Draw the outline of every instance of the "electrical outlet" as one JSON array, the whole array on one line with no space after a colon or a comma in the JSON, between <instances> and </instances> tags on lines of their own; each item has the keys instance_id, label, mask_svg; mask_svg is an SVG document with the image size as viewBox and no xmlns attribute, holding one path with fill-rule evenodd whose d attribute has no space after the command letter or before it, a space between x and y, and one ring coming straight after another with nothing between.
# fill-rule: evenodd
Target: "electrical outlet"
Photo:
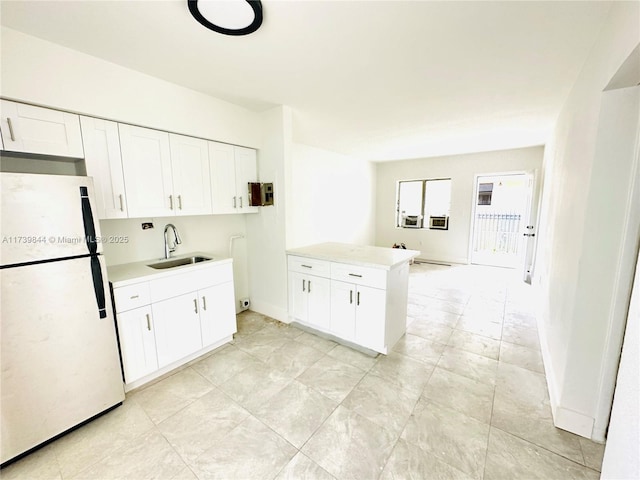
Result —
<instances>
[{"instance_id":1,"label":"electrical outlet","mask_svg":"<svg viewBox=\"0 0 640 480\"><path fill-rule=\"evenodd\" d=\"M249 309L250 305L250 302L249 298L244 298L240 300L240 307L242 310L246 310Z\"/></svg>"}]
</instances>

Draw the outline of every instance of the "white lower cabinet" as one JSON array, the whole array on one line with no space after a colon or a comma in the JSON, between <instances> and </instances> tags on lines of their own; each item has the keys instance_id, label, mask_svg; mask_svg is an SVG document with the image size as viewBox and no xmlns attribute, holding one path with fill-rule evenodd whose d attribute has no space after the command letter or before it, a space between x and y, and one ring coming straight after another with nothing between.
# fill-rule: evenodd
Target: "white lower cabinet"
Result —
<instances>
[{"instance_id":1,"label":"white lower cabinet","mask_svg":"<svg viewBox=\"0 0 640 480\"><path fill-rule=\"evenodd\" d=\"M330 331L337 336L346 340L351 341L355 341L355 311L354 294L355 286L348 283L336 281L331 281L331 314Z\"/></svg>"},{"instance_id":2,"label":"white lower cabinet","mask_svg":"<svg viewBox=\"0 0 640 480\"><path fill-rule=\"evenodd\" d=\"M156 330L156 344L159 367L163 367L183 358L202 348L202 340L200 328L200 320L197 294L193 293L158 302L152 305Z\"/></svg>"},{"instance_id":3,"label":"white lower cabinet","mask_svg":"<svg viewBox=\"0 0 640 480\"><path fill-rule=\"evenodd\" d=\"M356 302L355 329L355 342L368 348L378 351L384 347L385 339L386 297L386 291L380 289L357 285Z\"/></svg>"},{"instance_id":4,"label":"white lower cabinet","mask_svg":"<svg viewBox=\"0 0 640 480\"><path fill-rule=\"evenodd\" d=\"M330 299L330 283L329 279L311 275L307 275L296 272L290 272L289 279L289 287L291 307L291 311L295 319L301 322L322 330L328 330L329 326L330 312L329 297Z\"/></svg>"},{"instance_id":5,"label":"white lower cabinet","mask_svg":"<svg viewBox=\"0 0 640 480\"><path fill-rule=\"evenodd\" d=\"M331 280L331 320L330 331L339 337L357 344L377 351L384 347L386 296L385 290L339 281Z\"/></svg>"},{"instance_id":6,"label":"white lower cabinet","mask_svg":"<svg viewBox=\"0 0 640 480\"><path fill-rule=\"evenodd\" d=\"M151 306L146 306L123 312L117 314L117 323L124 375L128 382L132 382L149 374L158 369L158 362L156 352L155 330L153 320Z\"/></svg>"},{"instance_id":7,"label":"white lower cabinet","mask_svg":"<svg viewBox=\"0 0 640 480\"><path fill-rule=\"evenodd\" d=\"M237 330L235 314L234 291L234 287L233 282L228 282L207 288L198 292L200 307L200 322L203 347L211 345L226 337L233 335Z\"/></svg>"},{"instance_id":8,"label":"white lower cabinet","mask_svg":"<svg viewBox=\"0 0 640 480\"><path fill-rule=\"evenodd\" d=\"M156 279L118 286L118 281L113 286L113 292L123 368L125 379L125 390L131 390L221 345L232 338L237 329L236 325L233 271L231 262L201 268L194 267L191 271L180 270L173 275L166 275Z\"/></svg>"},{"instance_id":9,"label":"white lower cabinet","mask_svg":"<svg viewBox=\"0 0 640 480\"><path fill-rule=\"evenodd\" d=\"M389 268L379 268L302 256L290 255L288 257L288 271L289 315L290 319L348 342L386 355L404 333L406 324L406 312L408 285L408 262L394 265Z\"/></svg>"}]
</instances>

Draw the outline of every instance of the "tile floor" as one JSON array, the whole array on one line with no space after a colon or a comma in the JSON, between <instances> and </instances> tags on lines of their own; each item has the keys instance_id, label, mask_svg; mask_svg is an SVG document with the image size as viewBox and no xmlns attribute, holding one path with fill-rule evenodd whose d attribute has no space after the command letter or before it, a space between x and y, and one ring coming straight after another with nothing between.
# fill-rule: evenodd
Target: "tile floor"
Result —
<instances>
[{"instance_id":1,"label":"tile floor","mask_svg":"<svg viewBox=\"0 0 640 480\"><path fill-rule=\"evenodd\" d=\"M53 479L333 479L598 479L604 447L553 427L539 345L528 289L511 271L471 266L448 267L423 264L411 267L408 331L390 355L372 358L328 340L250 312L241 313L234 342L158 382L129 394L123 406L2 470L2 478Z\"/></svg>"}]
</instances>

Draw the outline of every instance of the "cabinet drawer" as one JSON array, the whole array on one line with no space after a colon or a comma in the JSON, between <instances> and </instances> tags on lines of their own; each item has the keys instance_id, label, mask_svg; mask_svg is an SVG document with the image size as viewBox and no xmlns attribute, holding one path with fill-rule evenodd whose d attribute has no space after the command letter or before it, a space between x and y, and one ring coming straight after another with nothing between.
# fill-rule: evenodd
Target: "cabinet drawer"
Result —
<instances>
[{"instance_id":1,"label":"cabinet drawer","mask_svg":"<svg viewBox=\"0 0 640 480\"><path fill-rule=\"evenodd\" d=\"M330 276L330 262L327 261L289 255L288 258L288 270L290 271L314 275L329 278Z\"/></svg>"},{"instance_id":2,"label":"cabinet drawer","mask_svg":"<svg viewBox=\"0 0 640 480\"><path fill-rule=\"evenodd\" d=\"M216 285L233 280L233 271L231 262L220 265L194 270L187 273L183 273L169 276L150 281L150 288L151 298L153 302L171 298L211 286Z\"/></svg>"},{"instance_id":3,"label":"cabinet drawer","mask_svg":"<svg viewBox=\"0 0 640 480\"><path fill-rule=\"evenodd\" d=\"M331 265L331 279L383 289L386 289L386 282L387 274L386 270L332 262Z\"/></svg>"},{"instance_id":4,"label":"cabinet drawer","mask_svg":"<svg viewBox=\"0 0 640 480\"><path fill-rule=\"evenodd\" d=\"M148 281L123 287L114 288L114 296L116 312L122 312L150 304L150 291Z\"/></svg>"}]
</instances>

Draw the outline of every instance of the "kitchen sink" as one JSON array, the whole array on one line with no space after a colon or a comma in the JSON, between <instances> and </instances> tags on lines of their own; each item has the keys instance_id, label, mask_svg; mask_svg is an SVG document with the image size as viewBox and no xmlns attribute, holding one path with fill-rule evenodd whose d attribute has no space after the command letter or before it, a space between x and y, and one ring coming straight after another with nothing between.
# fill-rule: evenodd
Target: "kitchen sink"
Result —
<instances>
[{"instance_id":1,"label":"kitchen sink","mask_svg":"<svg viewBox=\"0 0 640 480\"><path fill-rule=\"evenodd\" d=\"M209 257L197 256L192 256L190 257L182 258L171 260L162 261L154 264L149 264L148 266L155 269L166 269L181 266L200 263L212 260L213 259Z\"/></svg>"}]
</instances>

